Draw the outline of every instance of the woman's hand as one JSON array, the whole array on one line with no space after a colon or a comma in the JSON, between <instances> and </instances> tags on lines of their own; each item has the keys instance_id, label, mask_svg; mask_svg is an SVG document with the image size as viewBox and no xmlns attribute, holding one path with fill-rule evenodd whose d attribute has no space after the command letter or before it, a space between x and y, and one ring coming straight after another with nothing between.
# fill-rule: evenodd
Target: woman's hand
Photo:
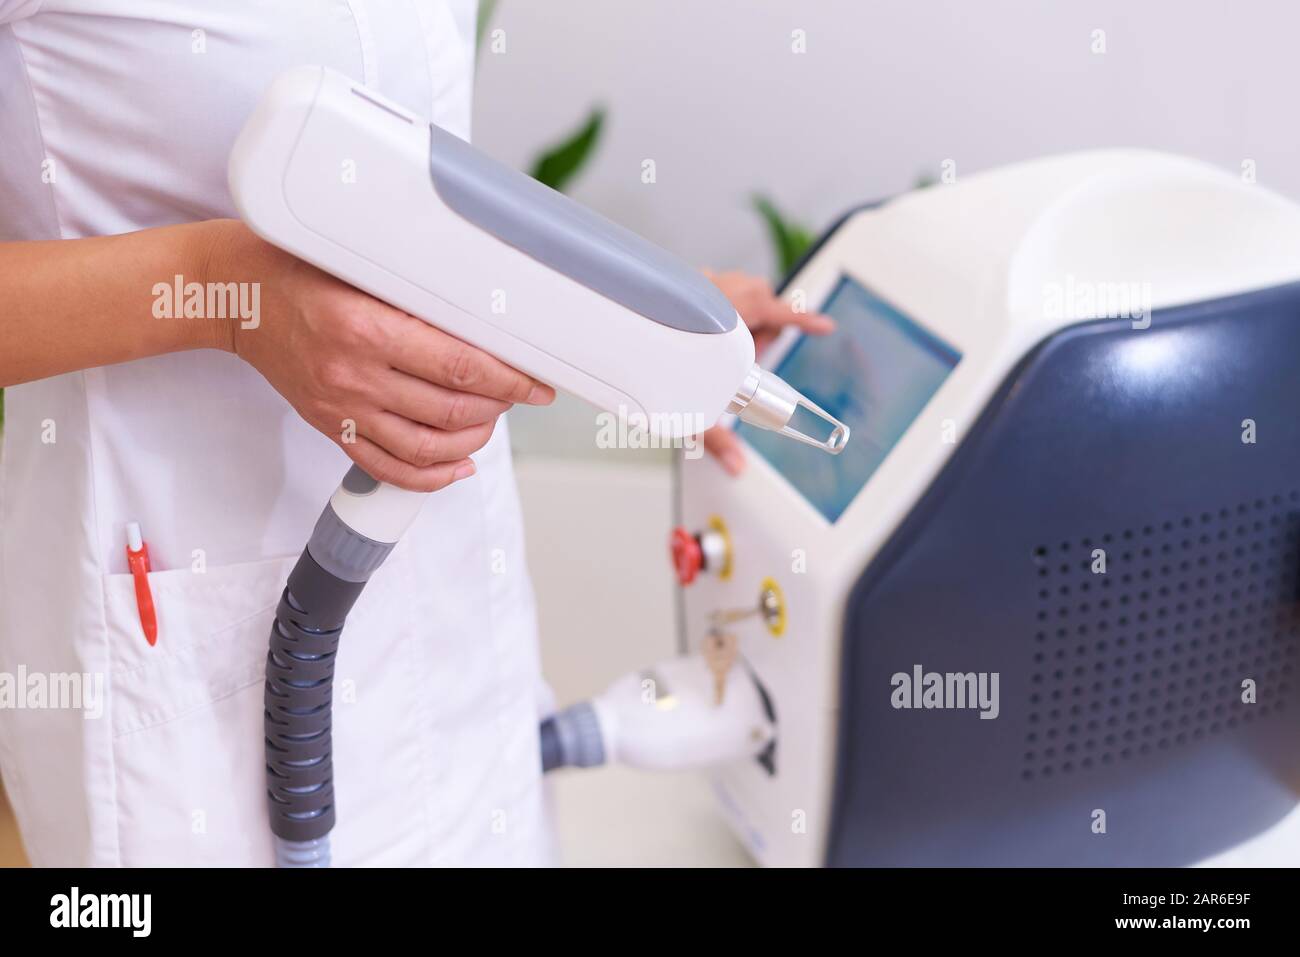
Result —
<instances>
[{"instance_id":1,"label":"woman's hand","mask_svg":"<svg viewBox=\"0 0 1300 957\"><path fill-rule=\"evenodd\" d=\"M238 220L219 223L204 279L212 282L260 281L261 315L257 326L232 323L228 348L255 367L309 424L334 440L365 471L378 480L416 491L436 491L475 472L470 456L489 441L499 416L515 403L545 405L554 400L554 391L484 352L374 298L259 239Z\"/></svg>"},{"instance_id":2,"label":"woman's hand","mask_svg":"<svg viewBox=\"0 0 1300 957\"><path fill-rule=\"evenodd\" d=\"M764 279L738 271L717 274L705 269L704 274L728 297L753 335L759 355L785 327L793 326L808 334L824 335L835 330L834 320L822 314L795 311L788 303L778 297L770 284ZM743 470L745 461L741 443L731 428L715 426L704 433L704 444L707 451L714 455L729 474L738 476Z\"/></svg>"}]
</instances>

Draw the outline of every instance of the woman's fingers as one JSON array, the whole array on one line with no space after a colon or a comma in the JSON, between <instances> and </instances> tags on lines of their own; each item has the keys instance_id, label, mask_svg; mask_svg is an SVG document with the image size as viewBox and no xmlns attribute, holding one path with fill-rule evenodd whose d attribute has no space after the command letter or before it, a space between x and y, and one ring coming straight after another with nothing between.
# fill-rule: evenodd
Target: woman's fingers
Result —
<instances>
[{"instance_id":1,"label":"woman's fingers","mask_svg":"<svg viewBox=\"0 0 1300 957\"><path fill-rule=\"evenodd\" d=\"M459 461L480 450L491 438L497 420L455 431L448 431L432 428L387 411L381 411L372 414L358 424L358 432L378 445L387 453L418 469L427 468L443 462Z\"/></svg>"},{"instance_id":2,"label":"woman's fingers","mask_svg":"<svg viewBox=\"0 0 1300 957\"><path fill-rule=\"evenodd\" d=\"M350 458L377 480L413 491L435 492L475 474L475 464L467 458L448 462L443 462L427 467L418 467L394 456L366 437L358 435L354 441L342 446Z\"/></svg>"},{"instance_id":3,"label":"woman's fingers","mask_svg":"<svg viewBox=\"0 0 1300 957\"><path fill-rule=\"evenodd\" d=\"M834 320L822 314L795 311L783 300L774 299L753 307L751 314L755 319L745 319L757 343L761 347L770 343L784 328L792 326L810 335L824 335L834 331L836 326Z\"/></svg>"},{"instance_id":4,"label":"woman's fingers","mask_svg":"<svg viewBox=\"0 0 1300 957\"><path fill-rule=\"evenodd\" d=\"M378 478L407 488L438 488L453 480L460 464L467 475L472 465L463 461L490 438L495 419L513 403L548 404L555 391L480 350L351 287L259 239L242 224L232 223L219 261L240 264L240 278L263 283L265 316L257 332L235 336L234 347L308 422L340 444L351 457Z\"/></svg>"},{"instance_id":5,"label":"woman's fingers","mask_svg":"<svg viewBox=\"0 0 1300 957\"><path fill-rule=\"evenodd\" d=\"M421 321L417 320L405 324L397 337L395 354L391 358L392 365L401 371L457 392L468 392L510 403L545 405L554 400L554 390L484 352Z\"/></svg>"},{"instance_id":6,"label":"woman's fingers","mask_svg":"<svg viewBox=\"0 0 1300 957\"><path fill-rule=\"evenodd\" d=\"M795 309L792 303L778 297L767 283L760 280L760 289L748 297L747 304L750 314L745 316L747 324L754 331L778 330L791 324L810 334L825 334L834 330L835 326L834 320L822 314Z\"/></svg>"},{"instance_id":7,"label":"woman's fingers","mask_svg":"<svg viewBox=\"0 0 1300 957\"><path fill-rule=\"evenodd\" d=\"M392 412L409 420L439 429L453 431L494 421L512 406L508 402L467 392L458 392L433 384L409 374L393 369L380 382L385 399L386 407Z\"/></svg>"},{"instance_id":8,"label":"woman's fingers","mask_svg":"<svg viewBox=\"0 0 1300 957\"><path fill-rule=\"evenodd\" d=\"M728 474L736 476L743 472L745 465L745 458L740 440L732 429L722 426L715 426L705 432L703 438L706 451L715 456Z\"/></svg>"},{"instance_id":9,"label":"woman's fingers","mask_svg":"<svg viewBox=\"0 0 1300 957\"><path fill-rule=\"evenodd\" d=\"M824 335L833 332L836 327L835 320L825 314L794 311L785 300L776 300L769 317L770 324L777 328L793 325L805 332L814 335Z\"/></svg>"},{"instance_id":10,"label":"woman's fingers","mask_svg":"<svg viewBox=\"0 0 1300 957\"><path fill-rule=\"evenodd\" d=\"M706 275L726 295L760 344L765 344L783 328L793 326L809 334L822 336L835 330L835 320L822 314L796 310L791 303L780 298L769 283L762 278L737 271L715 274L706 271Z\"/></svg>"}]
</instances>

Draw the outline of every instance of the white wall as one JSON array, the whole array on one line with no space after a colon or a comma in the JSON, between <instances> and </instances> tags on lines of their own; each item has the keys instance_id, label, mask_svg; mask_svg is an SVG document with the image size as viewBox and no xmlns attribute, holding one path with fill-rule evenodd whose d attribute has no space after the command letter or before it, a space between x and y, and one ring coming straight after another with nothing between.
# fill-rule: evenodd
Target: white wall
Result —
<instances>
[{"instance_id":1,"label":"white wall","mask_svg":"<svg viewBox=\"0 0 1300 957\"><path fill-rule=\"evenodd\" d=\"M700 265L739 266L770 273L766 242L746 199L758 187L818 228L852 202L895 193L951 157L960 175L1036 155L1098 146L1141 145L1194 155L1237 170L1245 157L1256 160L1260 182L1300 197L1300 124L1294 122L1300 6L1285 0L896 0L502 0L493 24L506 32L506 53L483 52L479 69L474 139L491 153L522 167L541 145L573 127L593 101L608 104L611 118L598 160L573 191L580 199ZM639 163L648 156L658 163L658 183L642 185ZM1107 53L1090 53L1092 30L1105 29ZM806 30L807 54L791 53L793 29Z\"/></svg>"},{"instance_id":2,"label":"white wall","mask_svg":"<svg viewBox=\"0 0 1300 957\"><path fill-rule=\"evenodd\" d=\"M1300 123L1295 122L1300 5L1284 0L631 0L501 0L492 24L505 32L505 53L480 52L474 138L487 152L524 169L540 149L575 128L593 103L604 103L611 113L595 162L571 190L577 198L697 264L771 274L775 268L762 227L748 202L753 190L763 190L817 232L853 203L898 193L951 158L958 176L1037 155L1105 146L1146 146L1196 156L1235 170L1252 158L1260 183L1300 199ZM517 451L596 457L592 412L563 400L557 409L513 415ZM657 183L641 183L641 162L656 160ZM792 53L792 30L805 31L807 53ZM1093 30L1105 31L1106 53L1092 53Z\"/></svg>"}]
</instances>

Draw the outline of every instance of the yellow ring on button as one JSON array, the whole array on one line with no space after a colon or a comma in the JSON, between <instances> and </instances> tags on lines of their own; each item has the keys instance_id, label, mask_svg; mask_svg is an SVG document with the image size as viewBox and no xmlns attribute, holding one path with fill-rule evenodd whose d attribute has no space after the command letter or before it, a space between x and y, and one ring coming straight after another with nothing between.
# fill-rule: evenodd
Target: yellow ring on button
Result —
<instances>
[{"instance_id":1,"label":"yellow ring on button","mask_svg":"<svg viewBox=\"0 0 1300 957\"><path fill-rule=\"evenodd\" d=\"M783 592L776 580L769 577L762 581L759 599L760 607L766 608L768 604L765 600L770 593L775 599L776 610L774 615L764 614L764 622L770 634L775 637L780 637L784 634L787 624L787 607Z\"/></svg>"},{"instance_id":2,"label":"yellow ring on button","mask_svg":"<svg viewBox=\"0 0 1300 957\"><path fill-rule=\"evenodd\" d=\"M724 554L723 565L718 574L719 580L726 581L731 579L733 568L733 550L732 539L726 526L720 516L714 515L709 520L708 524L710 529L720 534L724 542Z\"/></svg>"}]
</instances>

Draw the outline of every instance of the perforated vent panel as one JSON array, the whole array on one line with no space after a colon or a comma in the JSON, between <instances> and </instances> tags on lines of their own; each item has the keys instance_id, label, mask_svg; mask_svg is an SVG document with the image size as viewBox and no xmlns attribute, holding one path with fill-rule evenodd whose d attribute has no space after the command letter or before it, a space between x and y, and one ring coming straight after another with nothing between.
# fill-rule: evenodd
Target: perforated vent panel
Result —
<instances>
[{"instance_id":1,"label":"perforated vent panel","mask_svg":"<svg viewBox=\"0 0 1300 957\"><path fill-rule=\"evenodd\" d=\"M1294 681L1300 635L1300 490L1288 491L1129 528L1100 530L1090 537L1041 544L1031 553L1038 599L1031 649L1031 688L1021 778L1030 782L1132 760L1279 715ZM1243 703L1243 681L1255 682L1256 703Z\"/></svg>"}]
</instances>

